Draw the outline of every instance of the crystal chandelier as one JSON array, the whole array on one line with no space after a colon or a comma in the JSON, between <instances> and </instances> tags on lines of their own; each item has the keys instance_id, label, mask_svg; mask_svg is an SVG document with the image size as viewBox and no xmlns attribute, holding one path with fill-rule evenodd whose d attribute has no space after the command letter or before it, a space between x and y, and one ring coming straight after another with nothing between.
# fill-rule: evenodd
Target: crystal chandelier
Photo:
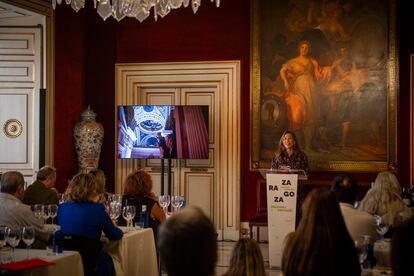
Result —
<instances>
[{"instance_id":1,"label":"crystal chandelier","mask_svg":"<svg viewBox=\"0 0 414 276\"><path fill-rule=\"evenodd\" d=\"M126 17L133 17L142 22L150 15L151 8L153 8L153 12L155 20L156 21L159 15L162 18L168 14L173 9L177 9L181 7L188 7L191 1L191 5L194 13L196 13L201 4L201 0L93 0L94 2L94 6L97 10L98 14L105 20L111 16L112 16L119 21ZM66 4L70 5L76 11L78 11L85 6L85 0L65 0ZM52 0L53 9L55 9L57 4L61 4L63 0ZM211 0L211 2L216 2L218 8L220 4L220 0Z\"/></svg>"}]
</instances>

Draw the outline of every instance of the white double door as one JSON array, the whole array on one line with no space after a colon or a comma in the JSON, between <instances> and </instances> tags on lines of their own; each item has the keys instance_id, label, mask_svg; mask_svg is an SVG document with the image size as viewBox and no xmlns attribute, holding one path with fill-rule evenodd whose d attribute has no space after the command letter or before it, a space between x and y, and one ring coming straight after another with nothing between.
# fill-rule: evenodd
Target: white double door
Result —
<instances>
[{"instance_id":1,"label":"white double door","mask_svg":"<svg viewBox=\"0 0 414 276\"><path fill-rule=\"evenodd\" d=\"M204 160L185 159L181 160L172 160L171 178L172 190L171 195L183 195L186 200L186 204L199 206L214 221L220 239L238 239L238 235L240 220L240 119L240 73L239 62L184 63L134 64L119 64L116 68L116 106L121 105L209 105L209 158ZM154 184L153 190L159 195L161 191L161 171L160 160L153 159L141 160L126 160L116 159L116 175L117 191L123 191L123 181L128 173L138 168L142 168L151 174ZM167 192L167 175L165 174L164 192Z\"/></svg>"},{"instance_id":2,"label":"white double door","mask_svg":"<svg viewBox=\"0 0 414 276\"><path fill-rule=\"evenodd\" d=\"M35 173L38 169L39 165L39 134L40 91L42 80L43 71L42 50L42 28L38 27L21 27L17 26L9 27L0 26L0 172L14 170L22 172L26 181L30 184L33 180Z\"/></svg>"}]
</instances>

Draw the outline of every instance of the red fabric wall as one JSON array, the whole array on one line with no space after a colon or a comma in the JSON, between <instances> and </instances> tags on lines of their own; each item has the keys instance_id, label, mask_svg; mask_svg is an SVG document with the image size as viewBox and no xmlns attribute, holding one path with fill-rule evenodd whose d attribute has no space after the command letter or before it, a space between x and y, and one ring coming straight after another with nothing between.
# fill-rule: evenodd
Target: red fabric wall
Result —
<instances>
[{"instance_id":1,"label":"red fabric wall","mask_svg":"<svg viewBox=\"0 0 414 276\"><path fill-rule=\"evenodd\" d=\"M67 184L67 180L77 172L77 168L76 155L73 140L72 130L74 126L80 119L80 113L84 106L84 97L85 91L84 87L85 79L85 14L83 10L77 14L68 6L62 5L56 10L55 55L55 126L54 164L57 169L57 180L56 185L59 190L63 191Z\"/></svg>"},{"instance_id":2,"label":"red fabric wall","mask_svg":"<svg viewBox=\"0 0 414 276\"><path fill-rule=\"evenodd\" d=\"M223 0L219 9L209 1L204 0L197 14L193 15L191 8L174 10L163 19L159 18L157 23L151 17L140 23L134 19L124 19L119 23L111 18L104 22L92 7L92 1L87 1L87 9L81 10L78 14L65 5L58 6L56 13L56 100L55 164L58 169L58 187L66 186L66 180L76 172L77 168L72 136L72 128L79 119L79 113L88 103L98 115L97 119L105 126L105 136L99 165L107 174L107 190L113 190L115 147L114 135L115 131L114 88L115 63L150 62L217 60L241 60L241 114L241 143L242 147L241 162L241 219L245 220L254 214L256 205L255 192L256 183L260 175L249 170L250 138L249 140L250 109L250 0ZM398 153L399 177L402 185L406 185L409 178L409 122L409 104L406 100L401 106L398 119L400 126L398 139L399 149ZM401 50L401 92L408 100L410 91L409 54L414 48L414 40L403 34L405 46ZM311 182L316 184L327 183L338 173L321 173L313 173ZM359 181L368 183L374 180L375 173L353 174ZM405 18L411 18L408 14Z\"/></svg>"}]
</instances>

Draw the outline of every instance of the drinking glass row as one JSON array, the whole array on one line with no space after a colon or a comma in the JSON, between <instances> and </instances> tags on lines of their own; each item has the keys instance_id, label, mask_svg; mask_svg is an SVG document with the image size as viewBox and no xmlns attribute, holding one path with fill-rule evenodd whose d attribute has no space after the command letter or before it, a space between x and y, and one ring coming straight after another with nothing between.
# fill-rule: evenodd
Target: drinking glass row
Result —
<instances>
[{"instance_id":1,"label":"drinking glass row","mask_svg":"<svg viewBox=\"0 0 414 276\"><path fill-rule=\"evenodd\" d=\"M35 240L35 230L33 226L15 227L0 226L0 248L3 248L7 242L12 248L11 261L15 261L14 251L16 246L19 244L20 240L23 240L27 247L27 259L29 259L30 255L29 251L31 246ZM0 263L6 263L10 261L8 258L4 259L0 257Z\"/></svg>"},{"instance_id":2,"label":"drinking glass row","mask_svg":"<svg viewBox=\"0 0 414 276\"><path fill-rule=\"evenodd\" d=\"M54 224L54 219L57 215L58 205L54 204L44 205L40 204L36 204L31 206L31 209L34 214L36 218L45 220L44 221L44 223L47 223L48 218L52 218L52 224Z\"/></svg>"},{"instance_id":3,"label":"drinking glass row","mask_svg":"<svg viewBox=\"0 0 414 276\"><path fill-rule=\"evenodd\" d=\"M167 209L170 204L173 208L173 212L175 212L179 209L184 207L185 201L183 196L175 195L172 196L168 195L160 195L159 198L159 202L165 213L167 213Z\"/></svg>"}]
</instances>

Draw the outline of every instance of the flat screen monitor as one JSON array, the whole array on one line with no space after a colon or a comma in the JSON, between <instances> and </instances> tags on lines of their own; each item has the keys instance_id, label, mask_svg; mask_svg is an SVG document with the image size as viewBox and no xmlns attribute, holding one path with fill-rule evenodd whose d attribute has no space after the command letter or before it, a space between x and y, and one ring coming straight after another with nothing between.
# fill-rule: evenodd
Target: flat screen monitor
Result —
<instances>
[{"instance_id":1,"label":"flat screen monitor","mask_svg":"<svg viewBox=\"0 0 414 276\"><path fill-rule=\"evenodd\" d=\"M118 158L159 159L208 159L208 148L209 144L208 137L208 106L200 105L133 105L126 106L118 106L118 125L117 152Z\"/></svg>"}]
</instances>

